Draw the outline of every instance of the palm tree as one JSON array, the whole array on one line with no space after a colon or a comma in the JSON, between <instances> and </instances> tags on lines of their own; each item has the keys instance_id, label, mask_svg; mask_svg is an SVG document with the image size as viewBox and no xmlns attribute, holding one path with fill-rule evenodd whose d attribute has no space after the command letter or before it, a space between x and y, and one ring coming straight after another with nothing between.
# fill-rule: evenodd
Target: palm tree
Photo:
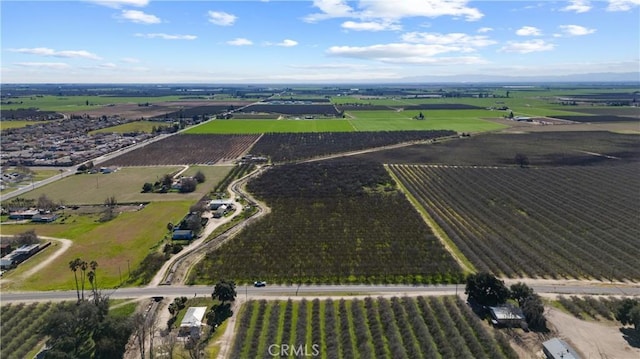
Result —
<instances>
[{"instance_id":1,"label":"palm tree","mask_svg":"<svg viewBox=\"0 0 640 359\"><path fill-rule=\"evenodd\" d=\"M93 260L89 263L89 268L90 266L91 270L88 274L88 278L91 285L94 298L94 300L98 301L97 290L97 274L96 270L98 266L98 263L94 260Z\"/></svg>"},{"instance_id":2,"label":"palm tree","mask_svg":"<svg viewBox=\"0 0 640 359\"><path fill-rule=\"evenodd\" d=\"M78 302L80 301L80 294L79 290L77 274L77 270L80 265L81 260L79 259L81 258L77 258L69 262L69 267L74 273L74 275L76 287Z\"/></svg>"},{"instance_id":3,"label":"palm tree","mask_svg":"<svg viewBox=\"0 0 640 359\"><path fill-rule=\"evenodd\" d=\"M81 291L82 295L81 295L83 302L84 300L84 292L86 276L86 271L88 267L88 263L85 261L80 259L79 266L82 271L81 280Z\"/></svg>"}]
</instances>

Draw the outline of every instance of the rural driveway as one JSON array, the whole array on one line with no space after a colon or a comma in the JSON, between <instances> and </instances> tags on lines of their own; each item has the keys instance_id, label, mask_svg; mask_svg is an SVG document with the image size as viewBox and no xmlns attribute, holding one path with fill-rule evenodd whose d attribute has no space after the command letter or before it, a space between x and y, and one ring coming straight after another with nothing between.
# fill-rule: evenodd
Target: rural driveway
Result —
<instances>
[{"instance_id":1,"label":"rural driveway","mask_svg":"<svg viewBox=\"0 0 640 359\"><path fill-rule=\"evenodd\" d=\"M43 261L32 268L28 270L23 273L18 275L14 278L6 279L1 279L0 283L5 283L13 281L21 281L27 278L36 273L44 268L56 259L66 251L71 246L73 242L68 239L56 238L53 237L39 236L39 238L51 241L59 242L61 245L54 253L50 255Z\"/></svg>"},{"instance_id":2,"label":"rural driveway","mask_svg":"<svg viewBox=\"0 0 640 359\"><path fill-rule=\"evenodd\" d=\"M619 330L619 323L611 321L609 322L602 322L581 320L569 314L563 312L555 308L547 306L545 309L545 316L550 323L561 333L561 337L569 342L582 353L584 358L640 358L640 348L630 346L628 342L623 338L622 334Z\"/></svg>"}]
</instances>

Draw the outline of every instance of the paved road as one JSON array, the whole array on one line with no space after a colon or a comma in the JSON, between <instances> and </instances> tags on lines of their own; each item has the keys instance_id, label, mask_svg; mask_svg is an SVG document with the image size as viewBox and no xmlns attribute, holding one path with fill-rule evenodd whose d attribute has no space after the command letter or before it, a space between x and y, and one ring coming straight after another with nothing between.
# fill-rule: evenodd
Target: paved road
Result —
<instances>
[{"instance_id":1,"label":"paved road","mask_svg":"<svg viewBox=\"0 0 640 359\"><path fill-rule=\"evenodd\" d=\"M402 285L296 285L271 285L261 288L256 288L252 286L241 286L237 287L238 296L252 297L269 295L278 296L322 296L333 295L337 296L356 295L412 295L425 294L437 292L443 294L454 294L464 292L464 285L436 285L424 286ZM181 286L168 286L109 289L102 291L112 299L135 298L140 298L160 296L174 297L179 296L210 296L214 286ZM577 285L530 285L538 294L554 294L615 295L640 296L640 285L612 285L601 283L592 285L585 284ZM0 304L15 302L72 300L76 298L76 291L17 292L5 292L0 294Z\"/></svg>"}]
</instances>

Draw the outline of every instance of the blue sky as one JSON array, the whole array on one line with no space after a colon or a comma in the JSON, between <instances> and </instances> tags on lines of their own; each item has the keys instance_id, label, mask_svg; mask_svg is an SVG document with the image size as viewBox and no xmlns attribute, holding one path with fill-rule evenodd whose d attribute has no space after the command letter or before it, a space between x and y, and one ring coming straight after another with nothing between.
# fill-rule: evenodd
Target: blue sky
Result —
<instances>
[{"instance_id":1,"label":"blue sky","mask_svg":"<svg viewBox=\"0 0 640 359\"><path fill-rule=\"evenodd\" d=\"M609 72L638 72L640 68L640 0L503 1L421 0L211 1L124 0L85 1L29 1L1 0L1 83L166 83L174 82L255 83L397 81L416 76L479 74L518 76L541 76Z\"/></svg>"}]
</instances>

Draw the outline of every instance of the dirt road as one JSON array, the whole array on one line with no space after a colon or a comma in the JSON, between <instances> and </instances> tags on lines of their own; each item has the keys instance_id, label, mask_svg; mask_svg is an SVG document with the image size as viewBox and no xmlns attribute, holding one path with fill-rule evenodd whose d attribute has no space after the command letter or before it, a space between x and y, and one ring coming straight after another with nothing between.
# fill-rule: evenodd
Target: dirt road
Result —
<instances>
[{"instance_id":1,"label":"dirt road","mask_svg":"<svg viewBox=\"0 0 640 359\"><path fill-rule=\"evenodd\" d=\"M600 322L581 320L569 314L563 312L555 308L547 307L545 315L547 319L560 333L560 337L572 345L584 358L623 359L629 359L640 358L640 348L631 347L619 330L619 323L611 321L604 321Z\"/></svg>"}]
</instances>

